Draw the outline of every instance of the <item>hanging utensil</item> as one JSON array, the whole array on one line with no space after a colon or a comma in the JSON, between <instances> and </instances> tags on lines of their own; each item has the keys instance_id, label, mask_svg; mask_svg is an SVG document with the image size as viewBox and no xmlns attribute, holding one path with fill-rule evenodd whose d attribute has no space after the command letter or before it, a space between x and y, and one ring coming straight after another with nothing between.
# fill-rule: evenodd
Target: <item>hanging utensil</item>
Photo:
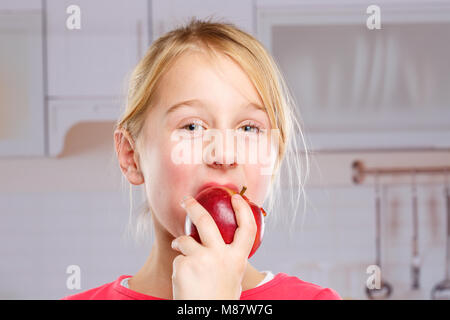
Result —
<instances>
[{"instance_id":1,"label":"hanging utensil","mask_svg":"<svg viewBox=\"0 0 450 320\"><path fill-rule=\"evenodd\" d=\"M416 174L414 171L412 178L412 218L413 224L412 247L412 258L411 267L412 285L412 289L415 290L419 289L420 285L419 283L420 275L420 257L418 251L418 212L417 195Z\"/></svg>"},{"instance_id":2,"label":"hanging utensil","mask_svg":"<svg viewBox=\"0 0 450 320\"><path fill-rule=\"evenodd\" d=\"M380 185L378 179L378 172L375 175L375 199L376 231L375 229L376 236L376 240L375 244L376 250L376 265L381 269L381 206ZM366 293L369 299L386 299L391 295L392 291L392 286L388 282L384 281L381 275L380 284L380 288L375 288L371 289L366 285Z\"/></svg>"},{"instance_id":3,"label":"hanging utensil","mask_svg":"<svg viewBox=\"0 0 450 320\"><path fill-rule=\"evenodd\" d=\"M446 174L445 193L444 191L446 202L446 208L447 230L446 253L446 270L445 279L437 284L433 287L431 295L432 299L450 300L450 186L448 180L448 173Z\"/></svg>"}]
</instances>

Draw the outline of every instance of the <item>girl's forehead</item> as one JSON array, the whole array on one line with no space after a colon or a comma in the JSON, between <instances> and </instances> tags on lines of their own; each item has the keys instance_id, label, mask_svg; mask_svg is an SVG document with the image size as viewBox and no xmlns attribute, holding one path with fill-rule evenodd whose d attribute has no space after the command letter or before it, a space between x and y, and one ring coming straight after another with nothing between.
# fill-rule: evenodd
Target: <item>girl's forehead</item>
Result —
<instances>
[{"instance_id":1,"label":"girl's forehead","mask_svg":"<svg viewBox=\"0 0 450 320\"><path fill-rule=\"evenodd\" d=\"M171 65L165 73L162 78L168 81L172 81L181 82L187 85L191 84L188 80L202 75L209 76L212 74L225 78L231 76L235 76L240 73L245 73L237 63L227 56L222 54L216 54L213 56L203 52L191 51L187 51L173 61Z\"/></svg>"},{"instance_id":2,"label":"girl's forehead","mask_svg":"<svg viewBox=\"0 0 450 320\"><path fill-rule=\"evenodd\" d=\"M263 106L263 104L258 92L248 76L238 63L222 54L211 56L204 53L191 51L184 53L174 61L161 78L156 89L155 100L156 104L166 109L182 101L198 99L199 100L209 100L226 103L226 101L234 102L241 104L247 102Z\"/></svg>"}]
</instances>

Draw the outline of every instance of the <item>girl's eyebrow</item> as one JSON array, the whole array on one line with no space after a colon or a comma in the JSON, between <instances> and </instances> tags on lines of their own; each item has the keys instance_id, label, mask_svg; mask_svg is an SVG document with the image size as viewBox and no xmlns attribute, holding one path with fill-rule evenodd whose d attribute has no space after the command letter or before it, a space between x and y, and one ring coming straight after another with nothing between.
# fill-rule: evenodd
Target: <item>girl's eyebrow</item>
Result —
<instances>
[{"instance_id":1,"label":"girl's eyebrow","mask_svg":"<svg viewBox=\"0 0 450 320\"><path fill-rule=\"evenodd\" d=\"M166 110L165 115L166 116L167 116L172 113L177 109L184 105L195 107L201 106L202 105L202 101L197 99L190 99L192 100L188 100L176 103Z\"/></svg>"},{"instance_id":2,"label":"girl's eyebrow","mask_svg":"<svg viewBox=\"0 0 450 320\"><path fill-rule=\"evenodd\" d=\"M168 111L165 112L165 116L167 116L172 113L177 109L184 105L195 107L203 106L204 104L201 100L197 99L190 99L192 100L188 100L176 103L166 110ZM248 104L243 106L245 108L251 108L263 111L265 112L266 111L264 107L263 107L257 103L252 103L252 102Z\"/></svg>"}]
</instances>

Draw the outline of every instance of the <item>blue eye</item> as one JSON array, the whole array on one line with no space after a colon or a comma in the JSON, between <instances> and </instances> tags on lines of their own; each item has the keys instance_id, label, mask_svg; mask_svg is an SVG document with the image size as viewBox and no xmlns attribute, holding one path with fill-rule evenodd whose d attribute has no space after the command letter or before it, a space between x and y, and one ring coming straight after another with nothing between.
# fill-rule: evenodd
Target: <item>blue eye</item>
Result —
<instances>
[{"instance_id":1,"label":"blue eye","mask_svg":"<svg viewBox=\"0 0 450 320\"><path fill-rule=\"evenodd\" d=\"M261 127L253 123L249 123L240 127L238 130L241 130L247 133L254 133L258 134L264 131ZM194 132L205 129L201 123L196 122L192 122L180 128L189 132Z\"/></svg>"},{"instance_id":2,"label":"blue eye","mask_svg":"<svg viewBox=\"0 0 450 320\"><path fill-rule=\"evenodd\" d=\"M193 123L190 123L182 127L181 129L184 129L191 132L197 131L199 131L195 129L203 126L199 123L191 122Z\"/></svg>"},{"instance_id":3,"label":"blue eye","mask_svg":"<svg viewBox=\"0 0 450 320\"><path fill-rule=\"evenodd\" d=\"M248 124L246 124L239 128L240 129L244 128L243 131L245 132L249 132L260 133L262 131L260 127L254 124L250 123Z\"/></svg>"}]
</instances>

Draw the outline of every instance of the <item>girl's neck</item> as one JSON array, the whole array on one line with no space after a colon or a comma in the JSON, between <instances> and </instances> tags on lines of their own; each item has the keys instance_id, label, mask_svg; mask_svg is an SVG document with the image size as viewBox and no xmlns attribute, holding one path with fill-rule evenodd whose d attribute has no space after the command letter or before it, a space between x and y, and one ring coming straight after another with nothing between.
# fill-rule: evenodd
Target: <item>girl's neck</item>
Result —
<instances>
[{"instance_id":1,"label":"girl's neck","mask_svg":"<svg viewBox=\"0 0 450 320\"><path fill-rule=\"evenodd\" d=\"M150 254L142 268L129 280L129 288L135 291L156 297L166 299L172 299L172 284L171 280L172 272L172 265L175 258L179 253L171 248L171 241L175 238L166 231L159 227L161 227L153 216L155 240L151 249Z\"/></svg>"}]
</instances>

